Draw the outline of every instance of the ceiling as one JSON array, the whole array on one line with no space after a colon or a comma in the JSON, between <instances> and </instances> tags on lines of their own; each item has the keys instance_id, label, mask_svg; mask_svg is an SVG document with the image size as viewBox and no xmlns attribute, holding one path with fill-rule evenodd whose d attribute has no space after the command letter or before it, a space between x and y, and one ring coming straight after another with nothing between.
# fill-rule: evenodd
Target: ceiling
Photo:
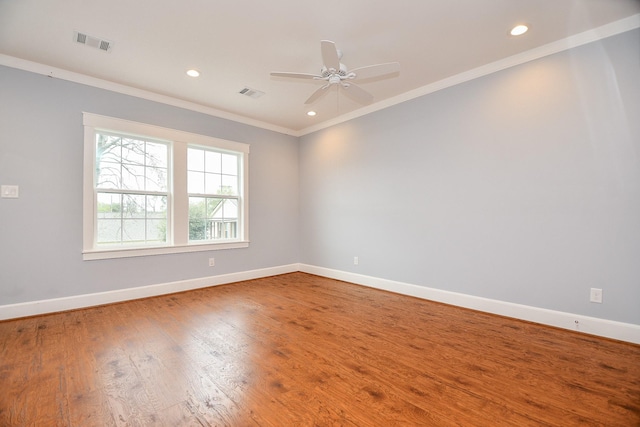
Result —
<instances>
[{"instance_id":1,"label":"ceiling","mask_svg":"<svg viewBox=\"0 0 640 427\"><path fill-rule=\"evenodd\" d=\"M55 0L0 0L0 51L6 64L8 57L53 67L58 71L72 72L185 101L184 105L222 112L250 123L297 134L343 117L392 103L403 95L463 73L584 32L640 13L640 0L397 0L390 2L359 0L310 2L298 0L242 0L226 1L204 0ZM309 107L303 103L322 83L311 80L296 80L270 76L271 70L317 74L322 64L319 42L324 39L334 41L343 54L342 62L352 69L373 64L398 61L401 72L391 78L364 83L360 86L374 95L374 104L364 107L335 89ZM74 30L112 42L112 48L106 52L74 42ZM531 29L521 37L509 36L508 31L517 23L527 23ZM256 100L237 93L246 86L266 93ZM199 78L188 77L185 72L192 67L202 72ZM314 118L305 114L310 108L318 112Z\"/></svg>"}]
</instances>

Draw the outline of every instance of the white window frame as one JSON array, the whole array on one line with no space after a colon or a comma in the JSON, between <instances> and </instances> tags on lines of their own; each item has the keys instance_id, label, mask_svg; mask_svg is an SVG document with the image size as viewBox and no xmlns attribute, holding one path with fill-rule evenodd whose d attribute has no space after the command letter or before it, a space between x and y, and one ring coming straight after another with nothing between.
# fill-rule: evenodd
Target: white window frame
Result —
<instances>
[{"instance_id":1,"label":"white window frame","mask_svg":"<svg viewBox=\"0 0 640 427\"><path fill-rule=\"evenodd\" d=\"M141 123L83 112L84 136L83 205L83 260L93 260L215 250L245 248L249 246L249 207L248 186L249 144L242 143ZM149 138L169 143L170 148L169 163L170 174L168 205L168 242L161 246L112 247L104 248L96 246L96 228L97 208L95 183L96 141L95 134L100 131ZM187 169L187 150L188 146L201 146L240 154L239 186L241 190L238 217L238 239L222 241L189 241L188 218Z\"/></svg>"}]
</instances>

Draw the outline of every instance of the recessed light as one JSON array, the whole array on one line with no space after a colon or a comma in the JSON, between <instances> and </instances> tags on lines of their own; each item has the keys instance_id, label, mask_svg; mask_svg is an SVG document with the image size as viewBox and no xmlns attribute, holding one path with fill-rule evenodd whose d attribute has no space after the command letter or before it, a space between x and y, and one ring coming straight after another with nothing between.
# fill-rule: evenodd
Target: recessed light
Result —
<instances>
[{"instance_id":1,"label":"recessed light","mask_svg":"<svg viewBox=\"0 0 640 427\"><path fill-rule=\"evenodd\" d=\"M511 35L516 36L522 35L528 31L528 27L525 25L521 24L514 27L510 32Z\"/></svg>"},{"instance_id":2,"label":"recessed light","mask_svg":"<svg viewBox=\"0 0 640 427\"><path fill-rule=\"evenodd\" d=\"M307 114L309 116L315 116L317 113L314 111L308 111Z\"/></svg>"},{"instance_id":3,"label":"recessed light","mask_svg":"<svg viewBox=\"0 0 640 427\"><path fill-rule=\"evenodd\" d=\"M186 74L191 77L198 77L200 74L199 70L191 69L187 71Z\"/></svg>"}]
</instances>

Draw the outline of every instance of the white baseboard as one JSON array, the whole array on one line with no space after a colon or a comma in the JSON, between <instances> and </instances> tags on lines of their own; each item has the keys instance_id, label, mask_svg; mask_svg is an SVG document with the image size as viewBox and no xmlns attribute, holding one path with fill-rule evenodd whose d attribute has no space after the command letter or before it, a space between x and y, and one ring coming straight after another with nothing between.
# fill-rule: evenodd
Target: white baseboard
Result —
<instances>
[{"instance_id":1,"label":"white baseboard","mask_svg":"<svg viewBox=\"0 0 640 427\"><path fill-rule=\"evenodd\" d=\"M0 305L0 320L4 320L83 308L167 294L231 283L299 271L299 264L286 265L200 278L118 290L52 299L5 305Z\"/></svg>"},{"instance_id":2,"label":"white baseboard","mask_svg":"<svg viewBox=\"0 0 640 427\"><path fill-rule=\"evenodd\" d=\"M401 294L444 303L490 313L561 328L633 343L640 344L640 325L631 324L569 313L545 309L447 291L348 272L303 264L299 264L299 271Z\"/></svg>"},{"instance_id":3,"label":"white baseboard","mask_svg":"<svg viewBox=\"0 0 640 427\"><path fill-rule=\"evenodd\" d=\"M631 324L523 305L447 291L316 266L298 263L214 276L104 292L52 299L5 305L0 305L0 320L4 320L83 308L168 294L299 271L410 296L444 303L490 313L599 336L640 344L640 325Z\"/></svg>"}]
</instances>

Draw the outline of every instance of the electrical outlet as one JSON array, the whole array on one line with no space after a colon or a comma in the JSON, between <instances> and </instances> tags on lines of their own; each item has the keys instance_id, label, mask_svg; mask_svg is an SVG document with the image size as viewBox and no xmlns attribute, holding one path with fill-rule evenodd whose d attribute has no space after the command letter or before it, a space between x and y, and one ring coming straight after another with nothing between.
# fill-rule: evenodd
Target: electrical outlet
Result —
<instances>
[{"instance_id":1,"label":"electrical outlet","mask_svg":"<svg viewBox=\"0 0 640 427\"><path fill-rule=\"evenodd\" d=\"M214 267L215 265L215 259L213 258L209 258L208 263L209 267Z\"/></svg>"},{"instance_id":2,"label":"electrical outlet","mask_svg":"<svg viewBox=\"0 0 640 427\"><path fill-rule=\"evenodd\" d=\"M2 185L0 191L0 197L5 198L19 198L19 186L17 185Z\"/></svg>"},{"instance_id":3,"label":"electrical outlet","mask_svg":"<svg viewBox=\"0 0 640 427\"><path fill-rule=\"evenodd\" d=\"M598 303L602 303L603 295L603 290L598 288L591 288L590 291L590 302Z\"/></svg>"},{"instance_id":4,"label":"electrical outlet","mask_svg":"<svg viewBox=\"0 0 640 427\"><path fill-rule=\"evenodd\" d=\"M353 260L354 265L358 265L359 264L359 260L358 256L355 256Z\"/></svg>"}]
</instances>

